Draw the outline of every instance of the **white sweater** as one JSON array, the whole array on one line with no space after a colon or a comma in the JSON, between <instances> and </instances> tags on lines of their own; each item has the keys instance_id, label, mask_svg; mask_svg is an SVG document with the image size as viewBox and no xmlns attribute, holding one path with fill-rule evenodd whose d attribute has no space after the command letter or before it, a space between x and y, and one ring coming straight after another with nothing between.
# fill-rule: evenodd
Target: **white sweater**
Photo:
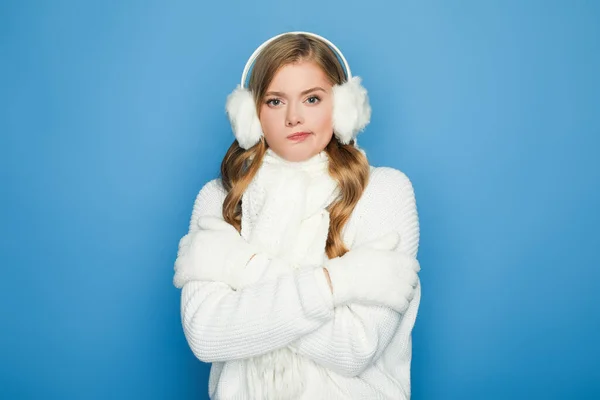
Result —
<instances>
[{"instance_id":1,"label":"white sweater","mask_svg":"<svg viewBox=\"0 0 600 400\"><path fill-rule=\"evenodd\" d=\"M256 399L257 395L253 390L261 382L249 382L252 367L289 353L304 372L301 384L303 392L299 399L410 399L411 335L420 301L420 284L406 312L402 315L386 307L351 304L334 308L331 293L322 268L318 265L304 266L282 274L267 276L236 291L223 282L193 281L184 284L181 300L181 316L185 335L194 354L202 361L212 363L209 380L209 395L211 399L229 400ZM369 183L342 232L344 243L350 249L378 238L391 231L397 231L401 238L398 249L416 258L419 241L419 226L413 186L406 175L400 171L386 167L372 168ZM197 228L197 219L203 216L222 217L222 206L226 193L217 178L207 183L196 198L190 223L190 233ZM326 156L322 153L307 162L297 164L318 178L326 171ZM264 164L276 169L281 160L268 151ZM248 237L251 220L247 214L242 218L242 236ZM263 268L265 258L255 257L248 267ZM326 185L321 185L323 191L330 189ZM328 191L321 199L330 198ZM320 207L326 205L312 202Z\"/></svg>"}]
</instances>

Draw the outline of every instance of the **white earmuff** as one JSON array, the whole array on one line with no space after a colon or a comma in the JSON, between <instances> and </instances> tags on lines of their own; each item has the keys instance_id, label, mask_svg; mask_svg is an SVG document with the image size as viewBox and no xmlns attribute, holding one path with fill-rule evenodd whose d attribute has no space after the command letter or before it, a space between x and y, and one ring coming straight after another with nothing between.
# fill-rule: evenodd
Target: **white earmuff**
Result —
<instances>
[{"instance_id":1,"label":"white earmuff","mask_svg":"<svg viewBox=\"0 0 600 400\"><path fill-rule=\"evenodd\" d=\"M316 38L326 43L340 58L344 66L347 81L333 87L333 126L334 134L340 143L347 144L353 140L356 146L356 136L368 125L371 115L371 109L366 89L362 86L360 76L352 77L350 68L345 58L341 52L333 43L321 36L308 32L288 32L272 37L259 46L248 60L243 72L240 85L228 96L226 103L226 111L231 123L232 129L235 137L241 147L247 150L259 142L263 134L252 93L245 87L247 76L254 61L265 46L280 36L287 34L302 34Z\"/></svg>"}]
</instances>

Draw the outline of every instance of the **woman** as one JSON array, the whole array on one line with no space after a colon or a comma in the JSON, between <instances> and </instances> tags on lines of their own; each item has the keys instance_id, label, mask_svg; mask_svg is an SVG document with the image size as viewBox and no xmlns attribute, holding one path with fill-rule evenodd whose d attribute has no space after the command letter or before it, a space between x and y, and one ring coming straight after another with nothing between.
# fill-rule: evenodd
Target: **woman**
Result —
<instances>
[{"instance_id":1,"label":"woman","mask_svg":"<svg viewBox=\"0 0 600 400\"><path fill-rule=\"evenodd\" d=\"M227 109L236 138L222 161L221 178L208 182L199 192L192 211L189 233L181 238L173 283L182 289L181 310L183 329L192 351L200 360L212 363L209 381L209 394L212 399L410 399L411 334L420 300L419 264L416 259L419 237L419 227L413 188L405 173L391 168L370 166L365 155L356 145L356 135L369 123L370 113L367 95L358 78L352 76L345 58L333 44L316 34L293 32L273 37L259 47L247 63L240 85L228 99ZM253 63L249 84L245 87L246 76Z\"/></svg>"}]
</instances>

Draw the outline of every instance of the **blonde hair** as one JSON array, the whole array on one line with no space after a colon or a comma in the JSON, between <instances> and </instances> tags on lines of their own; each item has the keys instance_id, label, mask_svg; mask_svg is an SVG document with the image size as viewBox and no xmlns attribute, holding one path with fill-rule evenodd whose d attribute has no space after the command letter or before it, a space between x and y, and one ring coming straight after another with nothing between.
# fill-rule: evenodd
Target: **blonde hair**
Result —
<instances>
[{"instance_id":1,"label":"blonde hair","mask_svg":"<svg viewBox=\"0 0 600 400\"><path fill-rule=\"evenodd\" d=\"M257 110L259 114L263 98L275 74L282 66L301 61L310 61L316 63L324 72L332 85L340 84L346 81L344 71L334 51L325 43L315 38L301 34L288 34L275 39L265 47L257 58L251 73L248 88L253 94ZM341 256L348 251L342 240L342 230L349 219L368 182L369 174L369 163L364 154L354 146L353 141L346 145L341 144L334 136L325 149L329 159L328 173L337 183L340 190L340 196L326 208L330 214L330 224L326 247L326 253L329 258ZM262 138L256 145L247 150L242 149L236 139L230 146L221 164L221 178L227 194L223 206L223 218L241 231L241 200L243 194L259 169L267 148L266 141Z\"/></svg>"}]
</instances>

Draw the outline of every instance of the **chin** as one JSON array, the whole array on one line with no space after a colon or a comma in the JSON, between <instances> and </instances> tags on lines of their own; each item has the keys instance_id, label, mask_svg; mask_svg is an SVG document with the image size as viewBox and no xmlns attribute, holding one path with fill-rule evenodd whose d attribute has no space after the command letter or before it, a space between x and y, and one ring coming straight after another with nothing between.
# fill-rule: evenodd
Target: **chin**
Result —
<instances>
[{"instance_id":1,"label":"chin","mask_svg":"<svg viewBox=\"0 0 600 400\"><path fill-rule=\"evenodd\" d=\"M308 143L304 146L301 144L294 145L289 147L285 158L289 160L289 161L298 162L307 160L322 151L323 149L314 146L314 144L308 144Z\"/></svg>"},{"instance_id":2,"label":"chin","mask_svg":"<svg viewBox=\"0 0 600 400\"><path fill-rule=\"evenodd\" d=\"M323 143L323 138L319 138L319 140L314 136L308 138L300 143L295 143L283 141L280 141L273 143L272 150L286 160L292 162L298 162L305 161L319 153L325 149L328 143L328 142Z\"/></svg>"},{"instance_id":3,"label":"chin","mask_svg":"<svg viewBox=\"0 0 600 400\"><path fill-rule=\"evenodd\" d=\"M307 151L301 151L298 149L291 149L286 152L283 156L287 161L294 162L299 162L304 161L310 158L311 153Z\"/></svg>"}]
</instances>

